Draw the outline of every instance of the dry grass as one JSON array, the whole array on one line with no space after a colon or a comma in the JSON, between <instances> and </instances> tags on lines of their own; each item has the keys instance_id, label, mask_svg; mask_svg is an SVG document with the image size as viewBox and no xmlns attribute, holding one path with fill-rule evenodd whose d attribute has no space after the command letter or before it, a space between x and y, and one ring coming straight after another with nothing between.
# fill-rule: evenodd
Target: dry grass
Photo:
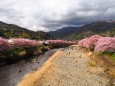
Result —
<instances>
[{"instance_id":1,"label":"dry grass","mask_svg":"<svg viewBox=\"0 0 115 86\"><path fill-rule=\"evenodd\" d=\"M26 75L22 80L17 86L34 86L35 81L39 79L42 75L51 65L53 59L58 55L62 53L63 52L58 51L53 55L43 64L41 68L34 72Z\"/></svg>"},{"instance_id":2,"label":"dry grass","mask_svg":"<svg viewBox=\"0 0 115 86\"><path fill-rule=\"evenodd\" d=\"M96 65L94 61L93 63L83 52L79 51L79 49L77 48L73 48L69 47L71 48L64 50L63 54L59 56L56 57L52 62L52 66L45 72L44 73L40 79L36 81L35 86L104 86L108 85L109 81L109 77L108 79L107 76L104 72L102 67L101 69L101 67ZM89 67L88 62L90 62L90 66Z\"/></svg>"},{"instance_id":3,"label":"dry grass","mask_svg":"<svg viewBox=\"0 0 115 86\"><path fill-rule=\"evenodd\" d=\"M76 46L72 46L72 48L70 47L69 49L65 49L63 53L59 51L54 54L49 60L45 62L41 68L34 72L25 76L22 80L17 86L111 86L107 84L109 84L109 80L110 80L107 76L107 75L104 71L102 67L98 65L97 67L97 62L99 62L102 66L104 62L99 59L95 59L95 55L93 55L94 54L85 51L85 52ZM113 76L115 76L112 74L115 74L115 69L114 71L112 67L111 72L109 69L108 73ZM94 59L93 61L90 59ZM92 54L93 56L92 58Z\"/></svg>"},{"instance_id":4,"label":"dry grass","mask_svg":"<svg viewBox=\"0 0 115 86\"><path fill-rule=\"evenodd\" d=\"M96 65L95 61L89 61L88 64L91 68L92 67L96 66Z\"/></svg>"}]
</instances>

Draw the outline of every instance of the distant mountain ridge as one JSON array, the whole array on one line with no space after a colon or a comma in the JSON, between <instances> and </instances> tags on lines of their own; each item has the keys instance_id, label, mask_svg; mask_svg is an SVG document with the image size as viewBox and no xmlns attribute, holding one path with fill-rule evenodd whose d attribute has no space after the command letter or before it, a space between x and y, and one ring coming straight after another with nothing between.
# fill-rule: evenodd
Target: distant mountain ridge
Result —
<instances>
[{"instance_id":1,"label":"distant mountain ridge","mask_svg":"<svg viewBox=\"0 0 115 86\"><path fill-rule=\"evenodd\" d=\"M73 31L69 33L68 32L68 29L67 32L68 34L64 34L62 32L61 34L61 31L65 33L66 33L66 28L71 29L71 27L67 27L64 29L65 28L60 29L60 34L59 31L49 32L47 33L54 37L56 38L70 40L78 40L83 38L88 37L92 35L98 34L104 36L113 36L111 37L115 36L115 21L100 21L96 22L84 25L80 27L76 27L72 28L75 29ZM53 35L54 33L57 34L58 33L58 34L59 35ZM62 36L61 37L62 34L64 35Z\"/></svg>"},{"instance_id":2,"label":"distant mountain ridge","mask_svg":"<svg viewBox=\"0 0 115 86\"><path fill-rule=\"evenodd\" d=\"M64 36L73 34L73 33L77 32L78 29L79 31L79 27L64 27L64 28L56 30L57 31L52 31L48 32L48 34L55 38L59 39L64 37Z\"/></svg>"},{"instance_id":3,"label":"distant mountain ridge","mask_svg":"<svg viewBox=\"0 0 115 86\"><path fill-rule=\"evenodd\" d=\"M0 37L9 38L24 38L35 39L40 40L53 39L53 37L52 37L46 33L42 31L38 31L36 32L28 30L25 28L23 28L13 24L8 24L1 21L0 22Z\"/></svg>"}]
</instances>

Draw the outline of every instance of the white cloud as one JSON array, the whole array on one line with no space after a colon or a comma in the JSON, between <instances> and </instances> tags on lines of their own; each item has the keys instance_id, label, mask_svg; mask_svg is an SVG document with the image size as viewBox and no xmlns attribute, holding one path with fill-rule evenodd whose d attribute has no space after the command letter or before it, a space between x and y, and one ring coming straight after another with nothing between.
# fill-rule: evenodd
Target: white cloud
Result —
<instances>
[{"instance_id":1,"label":"white cloud","mask_svg":"<svg viewBox=\"0 0 115 86\"><path fill-rule=\"evenodd\" d=\"M21 26L24 27L28 28L30 30L35 30L33 31L41 30L48 31L52 30L56 30L58 28L69 25L78 25L83 24L89 22L100 20L113 19L115 18L115 0L78 0L0 0L0 20L5 22L10 23L16 24Z\"/></svg>"},{"instance_id":2,"label":"white cloud","mask_svg":"<svg viewBox=\"0 0 115 86\"><path fill-rule=\"evenodd\" d=\"M32 30L37 31L39 30L40 31L45 31L45 32L49 31L47 28L40 26L33 25L30 30L34 29Z\"/></svg>"}]
</instances>

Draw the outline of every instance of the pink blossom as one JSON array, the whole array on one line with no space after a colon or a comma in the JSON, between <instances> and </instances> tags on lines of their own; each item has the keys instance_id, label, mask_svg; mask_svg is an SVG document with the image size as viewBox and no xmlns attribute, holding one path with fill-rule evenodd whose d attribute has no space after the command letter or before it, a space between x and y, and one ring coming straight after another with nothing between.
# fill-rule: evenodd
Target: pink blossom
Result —
<instances>
[{"instance_id":1,"label":"pink blossom","mask_svg":"<svg viewBox=\"0 0 115 86\"><path fill-rule=\"evenodd\" d=\"M100 38L101 38L103 37L98 35L94 35L89 38L87 44L88 42L87 47L93 49L94 49L95 46L97 42Z\"/></svg>"},{"instance_id":2,"label":"pink blossom","mask_svg":"<svg viewBox=\"0 0 115 86\"><path fill-rule=\"evenodd\" d=\"M89 41L88 42L89 38L85 38L81 40L78 42L78 45L84 47L88 48L90 47L86 44L90 44L88 43Z\"/></svg>"},{"instance_id":3,"label":"pink blossom","mask_svg":"<svg viewBox=\"0 0 115 86\"><path fill-rule=\"evenodd\" d=\"M100 38L96 44L96 46L94 50L96 52L104 51L107 52L115 52L115 37L111 38L113 37L103 37L105 38Z\"/></svg>"},{"instance_id":4,"label":"pink blossom","mask_svg":"<svg viewBox=\"0 0 115 86\"><path fill-rule=\"evenodd\" d=\"M1 37L0 38L0 50L10 49L10 46L7 40Z\"/></svg>"},{"instance_id":5,"label":"pink blossom","mask_svg":"<svg viewBox=\"0 0 115 86\"><path fill-rule=\"evenodd\" d=\"M87 48L94 49L96 42L101 38L103 37L98 35L94 35L88 38L85 38L79 41L78 44L80 46Z\"/></svg>"},{"instance_id":6,"label":"pink blossom","mask_svg":"<svg viewBox=\"0 0 115 86\"><path fill-rule=\"evenodd\" d=\"M68 45L77 44L77 42L68 41L60 40L47 40L45 41L49 44L47 45L53 45L51 46L56 45Z\"/></svg>"},{"instance_id":7,"label":"pink blossom","mask_svg":"<svg viewBox=\"0 0 115 86\"><path fill-rule=\"evenodd\" d=\"M10 44L16 47L25 47L29 46L42 45L39 41L26 39L21 38L17 38L15 39L10 39L9 42Z\"/></svg>"}]
</instances>

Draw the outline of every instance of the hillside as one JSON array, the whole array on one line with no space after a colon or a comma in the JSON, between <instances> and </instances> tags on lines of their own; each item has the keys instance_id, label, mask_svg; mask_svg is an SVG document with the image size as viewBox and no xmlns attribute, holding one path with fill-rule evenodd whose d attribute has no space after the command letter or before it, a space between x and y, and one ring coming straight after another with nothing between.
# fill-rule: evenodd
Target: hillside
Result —
<instances>
[{"instance_id":1,"label":"hillside","mask_svg":"<svg viewBox=\"0 0 115 86\"><path fill-rule=\"evenodd\" d=\"M72 29L76 28L78 29L73 30L73 32L69 32L72 34L67 34L65 35L62 33L61 32L59 33L58 34L57 37L54 35L54 36L52 34L52 36L58 38L62 39L71 40L81 39L92 35L98 34L104 36L113 36L111 37L115 36L115 21L97 21L99 22L90 23L92 24L87 24L78 28L78 27L75 27ZM62 35L63 34L63 37L60 37L60 35ZM66 34L66 29L64 31ZM57 32L56 30L55 32L56 35L57 34L56 31ZM69 28L71 29L70 26ZM68 30L67 31L68 33Z\"/></svg>"},{"instance_id":2,"label":"hillside","mask_svg":"<svg viewBox=\"0 0 115 86\"><path fill-rule=\"evenodd\" d=\"M48 32L48 34L55 38L59 39L72 34L76 32L78 32L76 31L80 28L78 27L64 27L64 28L54 31L52 31Z\"/></svg>"},{"instance_id":3,"label":"hillside","mask_svg":"<svg viewBox=\"0 0 115 86\"><path fill-rule=\"evenodd\" d=\"M52 39L52 37L46 33L42 31L38 31L36 32L28 30L24 28L20 27L16 25L11 24L7 24L3 22L0 21L0 37L9 38L7 39L12 38L23 38L36 39L41 40L48 39Z\"/></svg>"}]
</instances>

